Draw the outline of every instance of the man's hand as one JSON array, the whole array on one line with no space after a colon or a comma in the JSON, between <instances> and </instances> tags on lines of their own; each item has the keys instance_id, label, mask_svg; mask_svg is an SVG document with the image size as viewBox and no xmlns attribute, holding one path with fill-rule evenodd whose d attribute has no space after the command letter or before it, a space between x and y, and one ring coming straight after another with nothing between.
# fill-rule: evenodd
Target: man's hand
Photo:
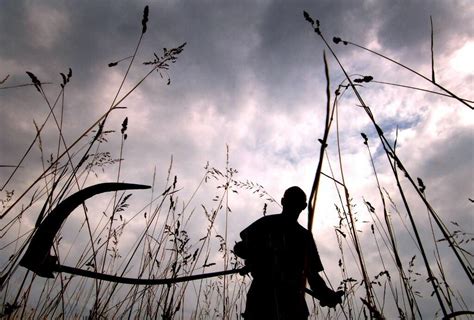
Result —
<instances>
[{"instance_id":1,"label":"man's hand","mask_svg":"<svg viewBox=\"0 0 474 320\"><path fill-rule=\"evenodd\" d=\"M248 251L244 242L243 241L239 241L241 242L237 242L234 246L234 248L233 250L236 255L241 258L246 259L248 255Z\"/></svg>"},{"instance_id":2,"label":"man's hand","mask_svg":"<svg viewBox=\"0 0 474 320\"><path fill-rule=\"evenodd\" d=\"M343 303L342 302L342 298L344 295L344 291L338 291L336 292L332 290L331 290L326 294L320 298L320 305L323 307L335 308L337 304Z\"/></svg>"},{"instance_id":3,"label":"man's hand","mask_svg":"<svg viewBox=\"0 0 474 320\"><path fill-rule=\"evenodd\" d=\"M249 266L245 265L240 269L239 273L242 277L243 276L247 275L250 271L250 270Z\"/></svg>"},{"instance_id":4,"label":"man's hand","mask_svg":"<svg viewBox=\"0 0 474 320\"><path fill-rule=\"evenodd\" d=\"M342 290L336 292L326 287L324 290L314 291L306 288L304 291L320 301L320 305L323 307L335 308L337 304L343 303L342 302L342 298L344 295L344 291L340 291Z\"/></svg>"}]
</instances>

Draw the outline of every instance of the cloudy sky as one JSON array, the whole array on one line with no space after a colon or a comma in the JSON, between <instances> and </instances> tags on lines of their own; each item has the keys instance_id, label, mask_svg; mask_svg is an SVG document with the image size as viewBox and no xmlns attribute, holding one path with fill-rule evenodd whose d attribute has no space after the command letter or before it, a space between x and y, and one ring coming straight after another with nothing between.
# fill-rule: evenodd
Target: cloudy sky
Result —
<instances>
[{"instance_id":1,"label":"cloudy sky","mask_svg":"<svg viewBox=\"0 0 474 320\"><path fill-rule=\"evenodd\" d=\"M171 156L182 187L182 198L189 198L202 177L205 164L224 169L228 145L231 166L239 171L236 180L249 180L263 185L268 193L277 199L288 186L299 185L309 193L316 168L325 115L325 85L322 42L303 18L303 9L321 22L321 29L328 39L337 36L381 52L431 78L430 35L430 15L434 23L434 56L437 82L463 98L473 100L474 54L474 6L471 1L373 1L271 1L49 1L2 1L0 5L0 81L9 76L1 87L31 83L25 71L33 72L40 80L49 99L53 101L59 92L60 74L72 68L72 78L67 87L63 118L65 141L70 143L108 109L126 70L129 59L110 69L108 63L131 56L140 35L143 6L150 5L148 28L123 92L132 87L150 68L139 63L152 60L155 53L187 43L177 62L162 77L156 72L144 82L108 119L107 129L119 131L124 117L129 120L121 173L122 181L150 184L155 166L158 180L163 186ZM387 137L393 141L398 127L398 154L413 177L421 177L427 187L428 198L445 222L456 221L468 232L473 231L472 204L468 198L474 198L473 143L473 122L472 109L451 98L372 82L359 89ZM339 126L345 178L359 215L368 216L362 199L368 200L380 210L380 203L370 162L360 132L368 134L381 183L400 204L387 160L375 138L375 131L352 93L347 91L339 102ZM16 165L36 135L34 124L43 122L49 110L33 86L0 90L0 166ZM435 86L398 66L354 47L333 44L336 53L351 75L370 75L377 81L396 83L441 92ZM337 197L332 182L323 179L313 232L327 270L336 265L334 226L338 221L334 207ZM230 238L237 241L239 231L262 214L263 201L243 190L240 195L230 199L232 207ZM14 189L18 196L41 171L40 151L36 144L18 172L2 192ZM42 135L44 153L54 153L58 139L57 129L50 119ZM453 272L460 275L451 280L465 293L472 288L461 285L466 280L452 254L447 252L445 258ZM328 54L332 91L345 79L334 59ZM338 166L335 127L329 138L328 155L336 172ZM426 213L407 184L409 199L417 210L420 225L427 226ZM108 150L118 158L120 134L115 134L108 144ZM99 174L100 182L116 180L116 168ZM0 182L3 186L13 169L0 167ZM340 282L340 274L334 272L329 274L332 282ZM405 264L417 252L406 250ZM278 213L278 205L269 205L269 212ZM466 301L473 307L472 294ZM327 163L322 171L329 174ZM429 297L429 288L423 293Z\"/></svg>"}]
</instances>

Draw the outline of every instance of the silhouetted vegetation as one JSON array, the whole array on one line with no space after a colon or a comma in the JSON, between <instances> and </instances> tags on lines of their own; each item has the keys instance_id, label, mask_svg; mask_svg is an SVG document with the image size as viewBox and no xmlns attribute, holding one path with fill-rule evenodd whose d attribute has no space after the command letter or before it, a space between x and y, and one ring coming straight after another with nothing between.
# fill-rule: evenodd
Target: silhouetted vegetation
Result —
<instances>
[{"instance_id":1,"label":"silhouetted vegetation","mask_svg":"<svg viewBox=\"0 0 474 320\"><path fill-rule=\"evenodd\" d=\"M250 277L232 273L241 268L243 262L232 252L233 244L228 234L228 217L233 208L228 196L248 192L264 203L262 213L266 214L268 204L275 203L274 198L258 183L239 178L237 169L232 167L228 148L225 168L217 168L208 163L203 169L201 179L189 197L183 200L180 179L175 174L171 157L165 181L158 182L154 171L152 181L130 181L151 185L150 191L118 191L101 196L100 204L81 203L75 213L75 223L66 223L54 239L51 253L59 259L59 263L92 272L138 279L172 279L222 270L231 272L218 277L156 285L130 285L56 272L53 279L45 279L18 265L36 231L58 204L71 195L102 180L102 171L116 172L115 182L123 181L121 170L123 151L127 146L127 131L134 119L125 117L118 133L108 121L111 114L124 108L124 101L136 92L137 88L156 72L170 85L169 70L185 50L186 42L171 49L164 48L161 55L154 53L152 59L136 64L137 54L147 29L149 10L145 6L138 42L129 56L113 61L107 66L118 68L127 62L123 77L111 103L98 118L69 143L64 137L63 115L67 88L75 83L71 69L59 73L59 93L51 101L50 82L42 82L39 75L26 71L31 83L10 84L8 75L0 77L0 90L34 86L49 112L43 121L35 124L36 135L16 164L1 164L0 168L11 168L11 174L1 185L1 271L0 278L1 296L0 313L8 319L64 318L209 319L241 319ZM314 125L323 127L323 138L319 140L320 155L309 200L308 228L312 227L321 179L330 179L340 200L332 213L340 218L334 230L339 252L338 266L342 280L331 288L346 292L342 304L333 309L320 307L310 295L306 296L312 318L371 319L395 318L406 319L421 318L419 283L430 287L431 297L437 304L436 316L447 318L473 314L463 296L450 283L451 275L445 272L446 262L440 254L441 246L452 251L453 257L448 263L458 263L465 273L458 275L473 284L472 251L468 244L474 240L472 233L453 221L448 226L430 203L426 191L430 188L421 178L412 176L397 152L397 140L389 140L359 91L361 85L383 84L445 96L463 107L473 108L472 101L456 95L436 81L433 59L431 79L391 58L350 41L334 37L334 44L367 51L410 71L442 92L386 82L369 75L350 75L325 37L321 24L304 11L304 17L314 31L317 40L323 42L346 78L332 92L326 53L324 61L327 84L325 122ZM365 209L372 220L361 222L349 188L344 169L344 155L341 150L339 117L341 98L351 90L356 97L361 111L367 115L376 133L376 138L362 132L360 147L367 151L367 161L371 165L379 199L364 199ZM11 182L35 147L41 151L41 172L25 186L14 186ZM376 143L381 146L398 192L390 195L379 180L379 169L375 166L372 148ZM417 195L426 208L431 230L431 242L422 241L408 194ZM54 141L55 153L45 154L42 138L46 125L52 123L55 127L58 139ZM402 258L409 253L398 244L401 234L414 244L408 262ZM130 71L137 65L145 69L145 74L131 84ZM372 240L378 252L368 252L360 238ZM367 258L369 254L381 261L377 267L367 268ZM108 149L110 139L120 139L120 149L114 152ZM139 204L130 205L138 194L147 193L148 200ZM326 151L333 147L338 155L335 166ZM196 205L196 198L204 195L207 200ZM327 144L330 135L335 137L336 145ZM323 161L331 172L323 172ZM213 194L205 194L211 186ZM199 224L199 231L191 228ZM225 229L215 227L220 223Z\"/></svg>"}]
</instances>

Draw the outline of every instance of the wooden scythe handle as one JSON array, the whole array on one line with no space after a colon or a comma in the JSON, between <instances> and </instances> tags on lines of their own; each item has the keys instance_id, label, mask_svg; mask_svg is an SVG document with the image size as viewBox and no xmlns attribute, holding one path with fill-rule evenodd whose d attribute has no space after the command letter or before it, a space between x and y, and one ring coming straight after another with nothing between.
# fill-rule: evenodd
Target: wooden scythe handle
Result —
<instances>
[{"instance_id":1,"label":"wooden scythe handle","mask_svg":"<svg viewBox=\"0 0 474 320\"><path fill-rule=\"evenodd\" d=\"M152 279L129 278L106 274L67 266L56 264L54 267L54 271L67 273L86 277L101 280L119 283L135 285L160 285L177 283L203 279L212 277L221 276L239 273L241 274L245 269L243 268L233 269L221 271L206 273L192 275L179 277Z\"/></svg>"}]
</instances>

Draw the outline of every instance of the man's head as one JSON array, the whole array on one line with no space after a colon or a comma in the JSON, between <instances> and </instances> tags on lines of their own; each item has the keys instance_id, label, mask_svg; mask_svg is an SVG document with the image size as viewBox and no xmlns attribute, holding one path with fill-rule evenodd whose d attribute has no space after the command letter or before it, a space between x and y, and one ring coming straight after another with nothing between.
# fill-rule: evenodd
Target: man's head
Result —
<instances>
[{"instance_id":1,"label":"man's head","mask_svg":"<svg viewBox=\"0 0 474 320\"><path fill-rule=\"evenodd\" d=\"M287 189L284 194L283 198L281 199L281 203L283 207L283 214L288 214L297 219L300 213L305 209L307 205L306 200L306 195L302 189L296 186L294 186Z\"/></svg>"}]
</instances>

